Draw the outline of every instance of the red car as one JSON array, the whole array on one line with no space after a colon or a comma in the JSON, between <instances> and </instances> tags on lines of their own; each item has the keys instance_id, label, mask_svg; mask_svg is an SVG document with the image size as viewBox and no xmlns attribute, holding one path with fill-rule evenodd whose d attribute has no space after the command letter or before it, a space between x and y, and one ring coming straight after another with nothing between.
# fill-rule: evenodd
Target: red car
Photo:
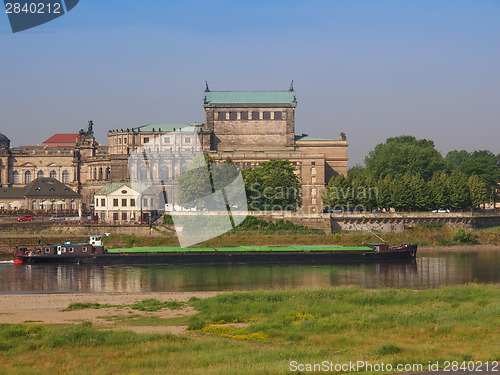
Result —
<instances>
[{"instance_id":1,"label":"red car","mask_svg":"<svg viewBox=\"0 0 500 375\"><path fill-rule=\"evenodd\" d=\"M26 215L17 219L18 222L31 221L35 220L34 219L32 215Z\"/></svg>"}]
</instances>

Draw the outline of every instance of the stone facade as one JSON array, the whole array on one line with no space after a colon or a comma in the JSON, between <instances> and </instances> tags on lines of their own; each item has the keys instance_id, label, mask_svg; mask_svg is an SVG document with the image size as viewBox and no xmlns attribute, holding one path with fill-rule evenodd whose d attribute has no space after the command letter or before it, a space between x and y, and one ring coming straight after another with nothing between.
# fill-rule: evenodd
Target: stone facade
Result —
<instances>
[{"instance_id":1,"label":"stone facade","mask_svg":"<svg viewBox=\"0 0 500 375\"><path fill-rule=\"evenodd\" d=\"M128 158L139 147L147 145L159 151L160 157L151 166L148 177L161 181L167 186L166 194L171 194L172 177L186 170L185 162L168 156L172 151L187 152L199 144L203 151L219 161L231 158L241 169L258 166L261 162L276 159L290 160L295 166L303 189L303 209L310 212L319 212L322 207L321 193L329 179L339 174L347 175L347 140L342 132L338 140L311 137L305 134L295 135L295 110L298 102L293 88L287 91L243 92L210 91L208 87L204 94L205 123L177 124L153 124L130 129L112 130L108 132L109 146L99 146L93 137L93 125L90 121L87 131L81 130L75 147L63 148L47 148L33 147L11 148L8 138L0 134L0 182L1 186L22 187L38 177L53 177L66 184L83 197L83 209L93 206L95 193L108 182L130 182ZM132 169L131 173L138 177L142 171Z\"/></svg>"}]
</instances>

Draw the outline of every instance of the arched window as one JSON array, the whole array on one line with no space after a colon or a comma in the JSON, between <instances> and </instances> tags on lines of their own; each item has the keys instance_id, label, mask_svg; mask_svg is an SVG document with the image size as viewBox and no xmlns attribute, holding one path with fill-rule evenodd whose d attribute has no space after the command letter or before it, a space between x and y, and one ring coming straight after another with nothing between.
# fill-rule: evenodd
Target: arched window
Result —
<instances>
[{"instance_id":1,"label":"arched window","mask_svg":"<svg viewBox=\"0 0 500 375\"><path fill-rule=\"evenodd\" d=\"M37 172L37 178L43 178L44 176L44 172L40 170L40 171Z\"/></svg>"},{"instance_id":2,"label":"arched window","mask_svg":"<svg viewBox=\"0 0 500 375\"><path fill-rule=\"evenodd\" d=\"M70 182L69 172L66 169L64 172L63 170L62 177L62 183L66 184Z\"/></svg>"},{"instance_id":3,"label":"arched window","mask_svg":"<svg viewBox=\"0 0 500 375\"><path fill-rule=\"evenodd\" d=\"M51 170L53 171L50 171L50 177L56 179L57 177L57 172L55 170Z\"/></svg>"},{"instance_id":4,"label":"arched window","mask_svg":"<svg viewBox=\"0 0 500 375\"><path fill-rule=\"evenodd\" d=\"M169 179L169 168L165 166L160 168L160 181L165 181Z\"/></svg>"},{"instance_id":5,"label":"arched window","mask_svg":"<svg viewBox=\"0 0 500 375\"><path fill-rule=\"evenodd\" d=\"M110 167L106 168L106 178L104 179L109 180L110 180L110 168L108 168Z\"/></svg>"},{"instance_id":6,"label":"arched window","mask_svg":"<svg viewBox=\"0 0 500 375\"><path fill-rule=\"evenodd\" d=\"M13 183L15 184L19 184L20 182L20 175L18 171L14 171L13 174Z\"/></svg>"},{"instance_id":7,"label":"arched window","mask_svg":"<svg viewBox=\"0 0 500 375\"><path fill-rule=\"evenodd\" d=\"M25 174L25 183L27 184L32 182L32 175L31 171L26 171Z\"/></svg>"},{"instance_id":8,"label":"arched window","mask_svg":"<svg viewBox=\"0 0 500 375\"><path fill-rule=\"evenodd\" d=\"M33 200L31 205L31 209L33 210L37 210L37 204L36 200Z\"/></svg>"},{"instance_id":9,"label":"arched window","mask_svg":"<svg viewBox=\"0 0 500 375\"><path fill-rule=\"evenodd\" d=\"M76 203L73 199L70 204L71 209L74 210L76 209Z\"/></svg>"},{"instance_id":10,"label":"arched window","mask_svg":"<svg viewBox=\"0 0 500 375\"><path fill-rule=\"evenodd\" d=\"M98 176L98 180L103 180L103 170L102 168L103 167L99 168Z\"/></svg>"}]
</instances>

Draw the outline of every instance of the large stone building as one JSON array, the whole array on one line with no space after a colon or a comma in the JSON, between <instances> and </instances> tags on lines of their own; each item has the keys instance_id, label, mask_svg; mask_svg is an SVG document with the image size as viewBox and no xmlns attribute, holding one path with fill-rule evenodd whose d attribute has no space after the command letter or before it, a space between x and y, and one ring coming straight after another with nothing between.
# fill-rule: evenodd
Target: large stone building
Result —
<instances>
[{"instance_id":1,"label":"large stone building","mask_svg":"<svg viewBox=\"0 0 500 375\"><path fill-rule=\"evenodd\" d=\"M158 150L194 150L194 145L201 145L202 150L220 162L230 157L241 169L258 166L260 162L275 159L288 159L295 165L303 188L303 208L310 211L319 211L322 205L321 196L325 185L331 177L340 174L347 175L347 141L343 133L335 140L295 134L295 111L297 104L296 94L292 87L287 91L242 92L228 91L210 91L207 85L203 99L205 122L188 124L152 124L129 129L111 130L108 134L109 146L99 146L94 137L92 122L87 130L81 130L77 138L75 147L34 147L12 148L7 137L0 134L0 184L4 186L21 187L38 177L53 177L64 183L83 196L83 206L88 207L94 203L94 194L108 182L126 182L130 180L128 162L129 156L140 146L154 144ZM159 180L167 182L187 168L182 163L166 156L153 161L149 174ZM132 171L139 176L142 171Z\"/></svg>"}]
</instances>

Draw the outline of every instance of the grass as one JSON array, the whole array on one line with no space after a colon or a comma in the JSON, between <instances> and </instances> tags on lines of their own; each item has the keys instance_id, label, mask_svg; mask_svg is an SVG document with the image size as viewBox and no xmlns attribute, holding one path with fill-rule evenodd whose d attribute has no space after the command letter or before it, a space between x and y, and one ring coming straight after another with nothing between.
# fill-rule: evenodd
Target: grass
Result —
<instances>
[{"instance_id":1,"label":"grass","mask_svg":"<svg viewBox=\"0 0 500 375\"><path fill-rule=\"evenodd\" d=\"M61 311L74 311L88 309L98 309L116 307L116 305L104 304L88 302L85 302L81 303L72 303L66 308Z\"/></svg>"},{"instance_id":2,"label":"grass","mask_svg":"<svg viewBox=\"0 0 500 375\"><path fill-rule=\"evenodd\" d=\"M381 290L364 290L357 288L336 288L313 291L263 291L224 294L206 299L193 299L187 303L199 311L195 316L161 320L141 321L150 325L189 323L191 329L184 337L168 334L144 334L102 329L88 322L73 326L63 325L47 326L39 323L24 325L0 324L0 373L25 374L74 373L197 374L290 374L290 361L302 363L365 361L372 363L420 363L452 361L490 361L500 359L499 332L500 319L498 313L500 306L497 286L470 285L419 291L387 289ZM118 323L146 318L116 316L111 318Z\"/></svg>"},{"instance_id":3,"label":"grass","mask_svg":"<svg viewBox=\"0 0 500 375\"><path fill-rule=\"evenodd\" d=\"M175 309L180 309L185 306L185 302L173 301L159 301L155 299L146 299L139 302L135 303L131 305L119 305L103 304L90 302L76 303L72 303L66 308L60 311L72 311L88 309L118 308L129 308L141 311L154 312L166 308L174 310Z\"/></svg>"}]
</instances>

